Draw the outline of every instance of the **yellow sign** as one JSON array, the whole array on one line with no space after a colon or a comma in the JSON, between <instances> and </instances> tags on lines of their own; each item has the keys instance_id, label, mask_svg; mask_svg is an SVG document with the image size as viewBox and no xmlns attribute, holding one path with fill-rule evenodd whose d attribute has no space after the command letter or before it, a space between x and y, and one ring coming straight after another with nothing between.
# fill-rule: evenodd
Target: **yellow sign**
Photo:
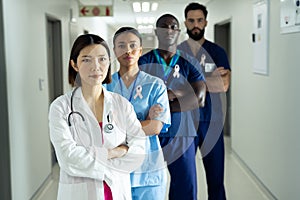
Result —
<instances>
[{"instance_id":1,"label":"yellow sign","mask_svg":"<svg viewBox=\"0 0 300 200\"><path fill-rule=\"evenodd\" d=\"M79 6L79 16L82 17L87 17L104 16L113 16L113 9L111 5L107 6L85 6L81 5L83 6Z\"/></svg>"}]
</instances>

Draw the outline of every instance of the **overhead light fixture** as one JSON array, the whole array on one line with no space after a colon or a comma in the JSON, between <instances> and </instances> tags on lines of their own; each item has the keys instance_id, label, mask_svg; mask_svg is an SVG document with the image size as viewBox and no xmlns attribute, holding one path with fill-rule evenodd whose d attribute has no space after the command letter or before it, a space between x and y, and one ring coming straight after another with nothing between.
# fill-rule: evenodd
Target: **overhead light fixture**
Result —
<instances>
[{"instance_id":1,"label":"overhead light fixture","mask_svg":"<svg viewBox=\"0 0 300 200\"><path fill-rule=\"evenodd\" d=\"M151 4L151 11L156 11L158 7L158 3L156 2L155 2Z\"/></svg>"},{"instance_id":2,"label":"overhead light fixture","mask_svg":"<svg viewBox=\"0 0 300 200\"><path fill-rule=\"evenodd\" d=\"M149 12L150 10L150 3L148 2L143 2L142 5L142 11L145 12Z\"/></svg>"},{"instance_id":3,"label":"overhead light fixture","mask_svg":"<svg viewBox=\"0 0 300 200\"><path fill-rule=\"evenodd\" d=\"M140 2L133 2L132 7L133 5L133 11L136 12L141 12L141 6Z\"/></svg>"},{"instance_id":4,"label":"overhead light fixture","mask_svg":"<svg viewBox=\"0 0 300 200\"><path fill-rule=\"evenodd\" d=\"M149 34L153 32L154 26L152 25L138 25L138 29L140 33L144 33Z\"/></svg>"},{"instance_id":5,"label":"overhead light fixture","mask_svg":"<svg viewBox=\"0 0 300 200\"><path fill-rule=\"evenodd\" d=\"M141 2L143 3L137 2L133 2L132 4L133 8L133 11L136 12L148 12L150 11L150 7L151 7L151 11L156 11L158 7L158 3L156 2L155 2L151 4L149 3L151 2Z\"/></svg>"},{"instance_id":6,"label":"overhead light fixture","mask_svg":"<svg viewBox=\"0 0 300 200\"><path fill-rule=\"evenodd\" d=\"M136 23L139 24L154 24L155 22L155 17L137 17L136 19Z\"/></svg>"}]
</instances>

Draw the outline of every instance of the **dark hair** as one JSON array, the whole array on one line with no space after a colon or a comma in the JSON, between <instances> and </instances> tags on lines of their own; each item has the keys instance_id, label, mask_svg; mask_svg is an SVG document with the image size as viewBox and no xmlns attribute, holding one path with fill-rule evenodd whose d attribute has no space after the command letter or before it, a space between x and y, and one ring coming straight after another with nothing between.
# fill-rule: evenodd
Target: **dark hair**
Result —
<instances>
[{"instance_id":1,"label":"dark hair","mask_svg":"<svg viewBox=\"0 0 300 200\"><path fill-rule=\"evenodd\" d=\"M157 19L156 23L156 27L158 27L159 23L163 18L167 18L167 17L175 19L178 25L179 28L179 21L178 20L174 15L170 14L165 14L161 16Z\"/></svg>"},{"instance_id":2,"label":"dark hair","mask_svg":"<svg viewBox=\"0 0 300 200\"><path fill-rule=\"evenodd\" d=\"M130 27L122 27L118 29L115 33L113 37L113 43L115 46L115 41L118 36L122 33L126 32L127 33L132 33L138 37L140 41L141 47L142 45L142 37L138 30L134 29L136 28Z\"/></svg>"},{"instance_id":3,"label":"dark hair","mask_svg":"<svg viewBox=\"0 0 300 200\"><path fill-rule=\"evenodd\" d=\"M206 20L208 13L208 12L205 6L201 4L194 2L189 4L188 4L185 9L184 11L185 17L186 19L187 17L187 13L192 10L201 10L203 13L205 17Z\"/></svg>"},{"instance_id":4,"label":"dark hair","mask_svg":"<svg viewBox=\"0 0 300 200\"><path fill-rule=\"evenodd\" d=\"M81 81L80 76L79 76L77 71L75 71L71 64L71 59L76 65L77 63L77 59L79 55L81 50L86 47L95 44L99 44L105 47L105 48L110 59L110 51L108 46L106 42L99 36L92 34L85 34L77 37L77 38L74 42L71 50L69 62L68 75L69 84L73 86L81 86ZM112 80L111 75L111 64L109 64L109 67L106 78L104 79L103 83L111 83Z\"/></svg>"}]
</instances>

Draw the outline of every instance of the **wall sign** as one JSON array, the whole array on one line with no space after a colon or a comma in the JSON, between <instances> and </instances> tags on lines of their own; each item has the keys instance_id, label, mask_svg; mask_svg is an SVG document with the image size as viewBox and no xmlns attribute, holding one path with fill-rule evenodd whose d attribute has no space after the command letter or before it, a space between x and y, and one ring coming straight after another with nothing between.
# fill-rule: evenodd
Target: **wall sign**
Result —
<instances>
[{"instance_id":1,"label":"wall sign","mask_svg":"<svg viewBox=\"0 0 300 200\"><path fill-rule=\"evenodd\" d=\"M113 6L86 6L82 5L80 6L79 7L79 16L82 17L87 17L104 16L113 16Z\"/></svg>"}]
</instances>

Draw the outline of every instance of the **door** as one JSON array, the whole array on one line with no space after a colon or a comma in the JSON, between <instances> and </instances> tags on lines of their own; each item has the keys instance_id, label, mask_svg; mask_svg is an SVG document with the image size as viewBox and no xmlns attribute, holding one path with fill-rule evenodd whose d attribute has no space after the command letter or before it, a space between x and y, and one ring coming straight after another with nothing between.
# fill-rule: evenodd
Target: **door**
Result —
<instances>
[{"instance_id":1,"label":"door","mask_svg":"<svg viewBox=\"0 0 300 200\"><path fill-rule=\"evenodd\" d=\"M0 178L1 176L0 183L1 187L0 188L0 200L11 200L11 187L10 164L10 156L9 133L9 129L8 112L7 93L6 70L5 54L4 35L3 13L2 0L0 0L0 78L1 82L0 87L0 128L1 126L0 143L1 148L0 155L1 164L0 167Z\"/></svg>"},{"instance_id":2,"label":"door","mask_svg":"<svg viewBox=\"0 0 300 200\"><path fill-rule=\"evenodd\" d=\"M62 58L62 54L61 23L60 21L54 18L50 17L47 16L47 49L48 71L48 75L49 97L49 104L57 97L63 94L63 71ZM53 166L57 162L56 157L53 146L51 145L52 151L51 149L52 157L52 164Z\"/></svg>"},{"instance_id":3,"label":"door","mask_svg":"<svg viewBox=\"0 0 300 200\"><path fill-rule=\"evenodd\" d=\"M220 45L224 49L227 54L229 61L230 64L231 62L230 60L231 56L231 45L230 47L231 41L231 26L230 21L226 21L215 25L214 28L214 40L216 44ZM230 123L231 125L231 88L230 86L226 94L226 100L225 98L226 103L226 107L225 111L226 113L224 125L224 135L229 136L230 136L230 132L231 128Z\"/></svg>"}]
</instances>

